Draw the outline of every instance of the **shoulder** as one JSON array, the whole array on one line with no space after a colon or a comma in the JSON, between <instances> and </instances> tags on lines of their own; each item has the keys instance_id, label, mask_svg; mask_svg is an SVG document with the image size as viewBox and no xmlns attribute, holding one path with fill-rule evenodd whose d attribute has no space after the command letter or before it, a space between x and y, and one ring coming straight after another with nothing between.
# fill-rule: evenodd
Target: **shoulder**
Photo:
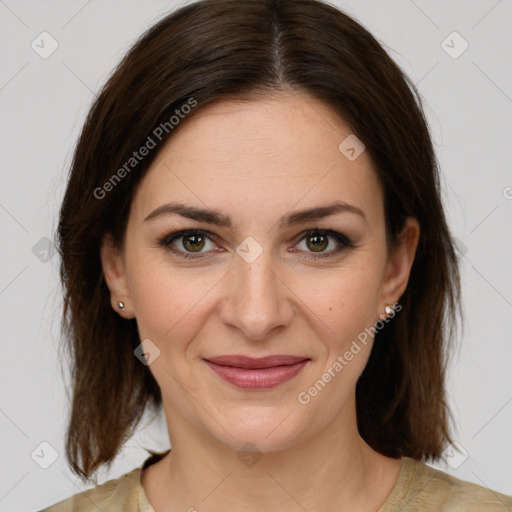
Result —
<instances>
[{"instance_id":1,"label":"shoulder","mask_svg":"<svg viewBox=\"0 0 512 512\"><path fill-rule=\"evenodd\" d=\"M415 461L415 473L408 493L404 498L409 510L427 510L447 512L512 512L512 497L474 483L462 480L440 470L431 467L420 461Z\"/></svg>"},{"instance_id":2,"label":"shoulder","mask_svg":"<svg viewBox=\"0 0 512 512\"><path fill-rule=\"evenodd\" d=\"M137 494L138 480L140 469L136 468L130 472L90 489L81 492L40 511L41 512L96 512L100 510L103 512L115 512L119 511L128 512L138 512Z\"/></svg>"}]
</instances>

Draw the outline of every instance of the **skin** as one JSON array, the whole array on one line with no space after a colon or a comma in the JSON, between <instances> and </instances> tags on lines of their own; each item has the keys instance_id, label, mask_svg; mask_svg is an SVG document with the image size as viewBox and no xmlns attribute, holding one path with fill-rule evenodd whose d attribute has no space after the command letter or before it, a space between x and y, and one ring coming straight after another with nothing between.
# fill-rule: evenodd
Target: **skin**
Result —
<instances>
[{"instance_id":1,"label":"skin","mask_svg":"<svg viewBox=\"0 0 512 512\"><path fill-rule=\"evenodd\" d=\"M142 485L156 512L196 509L202 512L224 510L343 510L376 511L385 501L397 479L402 462L379 454L359 436L356 420L355 387L371 353L372 338L307 405L298 402L298 394L309 389L364 330L381 319L386 305L398 302L406 287L420 234L417 219L408 218L399 248L391 253L386 244L383 194L367 151L351 162L337 148L352 130L324 104L303 93L292 91L249 101L225 101L211 105L183 122L161 151L137 189L129 215L124 249L116 249L108 236L102 243L101 258L114 309L125 318L136 318L142 340L149 338L161 352L149 367L162 391L163 405L172 446L171 453L142 473ZM201 358L237 353L257 357L273 354L298 355L312 359L296 377L270 390L242 390L220 379ZM173 231L199 228L220 237L197 248L203 259L185 260L157 242ZM156 208L171 201L212 209L232 217L233 230L170 214L143 221ZM366 218L347 212L285 228L278 227L278 218L293 211L326 204L339 199L361 208ZM344 234L356 245L322 260L307 259L315 252L314 240L300 234L309 229L330 229ZM254 237L263 252L250 264L235 251L246 237ZM246 443L254 444L263 457L248 467L236 456ZM194 253L193 243L183 246L183 238L172 242L177 251ZM330 237L320 247L325 254L341 245ZM126 304L123 312L116 306L119 299Z\"/></svg>"}]
</instances>

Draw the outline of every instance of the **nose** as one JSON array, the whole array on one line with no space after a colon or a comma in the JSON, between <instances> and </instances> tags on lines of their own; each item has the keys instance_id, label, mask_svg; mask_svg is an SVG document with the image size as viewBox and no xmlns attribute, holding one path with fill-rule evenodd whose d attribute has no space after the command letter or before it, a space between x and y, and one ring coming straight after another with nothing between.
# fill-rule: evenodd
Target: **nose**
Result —
<instances>
[{"instance_id":1,"label":"nose","mask_svg":"<svg viewBox=\"0 0 512 512\"><path fill-rule=\"evenodd\" d=\"M271 255L265 250L250 264L237 254L228 278L225 297L220 301L219 310L220 318L224 324L239 329L247 339L259 341L269 337L274 329L288 325L293 317L294 311L290 299L293 294L278 271L274 270Z\"/></svg>"}]
</instances>

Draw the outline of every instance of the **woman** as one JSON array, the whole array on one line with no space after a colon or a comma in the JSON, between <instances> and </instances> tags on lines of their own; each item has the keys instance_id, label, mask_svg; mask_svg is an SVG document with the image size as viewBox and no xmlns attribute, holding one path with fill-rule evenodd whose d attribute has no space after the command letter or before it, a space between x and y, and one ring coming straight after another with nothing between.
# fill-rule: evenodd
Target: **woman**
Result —
<instances>
[{"instance_id":1,"label":"woman","mask_svg":"<svg viewBox=\"0 0 512 512\"><path fill-rule=\"evenodd\" d=\"M164 411L172 449L152 454L142 467L46 509L50 511L301 510L408 511L511 510L512 497L455 478L424 464L454 450L444 386L445 359L459 311L460 291L458 261L441 202L438 171L419 96L410 82L366 29L332 6L315 0L209 0L182 7L153 26L127 54L93 105L77 145L58 229L65 297L64 319L74 365L73 402L67 437L67 456L73 471L87 481L100 466L110 463L133 432L146 407Z\"/></svg>"}]
</instances>

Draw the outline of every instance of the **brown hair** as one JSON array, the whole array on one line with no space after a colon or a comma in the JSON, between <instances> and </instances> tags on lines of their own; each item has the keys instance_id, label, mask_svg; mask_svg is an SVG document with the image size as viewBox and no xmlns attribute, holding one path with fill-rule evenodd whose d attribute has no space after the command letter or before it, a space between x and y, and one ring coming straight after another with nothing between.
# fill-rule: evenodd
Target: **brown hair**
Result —
<instances>
[{"instance_id":1,"label":"brown hair","mask_svg":"<svg viewBox=\"0 0 512 512\"><path fill-rule=\"evenodd\" d=\"M101 265L99 249L103 234L111 233L117 246L122 247L129 209L135 189L167 139L174 133L168 120L187 103L198 102L189 117L210 103L229 98L248 98L295 89L318 98L340 115L365 145L383 188L388 239L396 245L406 217L413 216L420 222L420 238L407 289L400 299L402 311L376 335L374 347L356 388L358 428L362 437L377 451L391 457L408 456L426 461L438 458L446 441L451 442L444 384L445 371L460 309L460 281L458 260L442 206L438 169L420 98L414 86L369 32L336 7L317 0L203 0L184 6L160 20L139 38L117 67L93 103L76 146L59 220L57 241L61 258L61 277L64 289L63 338L71 356L72 403L66 441L67 458L73 471L85 481L103 464L109 465L138 424L146 407L158 411L161 404L160 388L148 368L133 355L140 342L136 321L122 319L112 308ZM159 145L129 170L118 171L150 137Z\"/></svg>"}]
</instances>

